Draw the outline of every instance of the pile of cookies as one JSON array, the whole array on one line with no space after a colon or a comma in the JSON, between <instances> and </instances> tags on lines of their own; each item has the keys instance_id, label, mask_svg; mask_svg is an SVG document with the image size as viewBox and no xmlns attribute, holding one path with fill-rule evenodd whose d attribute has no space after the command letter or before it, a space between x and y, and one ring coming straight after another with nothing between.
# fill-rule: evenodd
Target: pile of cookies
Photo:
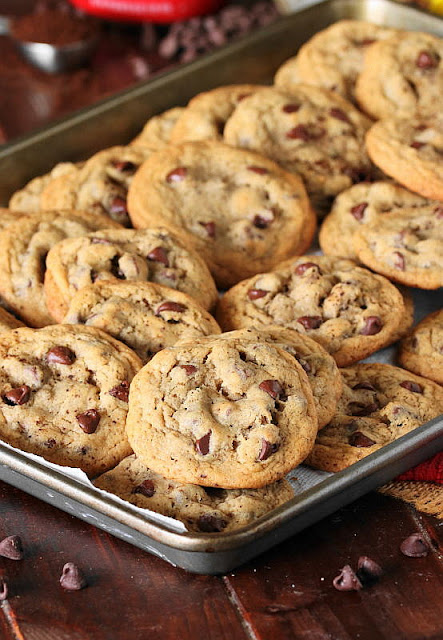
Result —
<instances>
[{"instance_id":1,"label":"pile of cookies","mask_svg":"<svg viewBox=\"0 0 443 640\"><path fill-rule=\"evenodd\" d=\"M220 532L242 527L291 498L294 492L284 476L303 462L324 471L340 471L443 412L443 310L432 314L412 330L414 308L406 285L437 291L443 282L443 45L435 36L389 29L363 22L343 21L318 34L278 70L274 86L239 85L220 87L151 119L131 144L103 150L82 163L61 163L14 194L0 217L0 293L5 309L0 312L0 437L6 442L57 463L82 468L98 486L140 506L180 519L193 531ZM398 359L403 368L360 361L401 339ZM324 256L310 253L319 226L319 240Z\"/></svg>"}]
</instances>

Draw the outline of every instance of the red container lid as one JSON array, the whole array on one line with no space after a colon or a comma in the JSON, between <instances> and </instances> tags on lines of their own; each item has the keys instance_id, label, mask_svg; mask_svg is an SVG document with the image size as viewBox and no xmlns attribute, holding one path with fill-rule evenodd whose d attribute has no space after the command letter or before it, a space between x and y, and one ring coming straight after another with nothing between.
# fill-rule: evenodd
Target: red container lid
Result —
<instances>
[{"instance_id":1,"label":"red container lid","mask_svg":"<svg viewBox=\"0 0 443 640\"><path fill-rule=\"evenodd\" d=\"M161 23L166 23L185 20L195 16L215 12L224 4L224 0L69 0L73 5L86 13L107 19L122 21L152 22Z\"/></svg>"}]
</instances>

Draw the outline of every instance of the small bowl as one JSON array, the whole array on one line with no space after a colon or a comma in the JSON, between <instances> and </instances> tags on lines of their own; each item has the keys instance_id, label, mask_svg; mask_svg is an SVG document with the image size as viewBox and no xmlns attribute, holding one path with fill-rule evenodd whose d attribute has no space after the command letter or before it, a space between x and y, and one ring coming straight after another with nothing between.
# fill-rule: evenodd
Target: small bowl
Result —
<instances>
[{"instance_id":1,"label":"small bowl","mask_svg":"<svg viewBox=\"0 0 443 640\"><path fill-rule=\"evenodd\" d=\"M16 44L23 57L31 64L41 70L51 74L54 74L75 69L85 64L89 60L96 48L98 42L98 38L95 34L93 37L73 43L64 45L56 45L38 42L28 42L16 39Z\"/></svg>"}]
</instances>

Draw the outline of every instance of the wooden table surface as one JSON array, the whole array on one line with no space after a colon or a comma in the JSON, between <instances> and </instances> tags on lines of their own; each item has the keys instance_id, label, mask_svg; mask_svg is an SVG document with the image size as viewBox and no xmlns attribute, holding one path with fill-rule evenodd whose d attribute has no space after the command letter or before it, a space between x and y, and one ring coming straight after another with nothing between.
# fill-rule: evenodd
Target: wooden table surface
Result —
<instances>
[{"instance_id":1,"label":"wooden table surface","mask_svg":"<svg viewBox=\"0 0 443 640\"><path fill-rule=\"evenodd\" d=\"M285 640L289 639L330 640L442 640L443 634L443 522L423 515L401 502L375 493L370 494L306 530L234 572L219 577L194 575L174 567L8 485L0 482L0 537L19 533L25 548L25 558L19 562L0 557L0 569L7 578L10 595L1 607L0 640L195 640ZM359 555L368 555L382 565L385 572L378 584L359 592L339 592L332 587L332 580L344 564L356 566ZM59 578L64 562L75 562L84 572L90 585L82 591L66 592L60 587ZM426 558L407 558L400 553L399 545L404 538L416 531L423 533L433 546Z\"/></svg>"}]
</instances>

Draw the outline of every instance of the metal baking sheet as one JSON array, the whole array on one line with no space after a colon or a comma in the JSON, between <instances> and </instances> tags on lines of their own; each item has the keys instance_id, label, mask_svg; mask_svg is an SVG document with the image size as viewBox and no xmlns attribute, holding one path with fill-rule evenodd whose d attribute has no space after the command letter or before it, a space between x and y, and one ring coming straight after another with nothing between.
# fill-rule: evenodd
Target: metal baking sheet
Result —
<instances>
[{"instance_id":1,"label":"metal baking sheet","mask_svg":"<svg viewBox=\"0 0 443 640\"><path fill-rule=\"evenodd\" d=\"M148 118L170 107L185 103L196 93L221 85L240 82L263 83L270 82L278 66L297 51L301 44L319 30L340 19L355 18L407 29L433 32L443 38L443 21L422 11L387 0L336 0L312 1L278 0L282 9L295 12L259 32L190 64L156 78L5 146L0 152L0 201L5 206L11 194L28 180L47 171L58 161L83 159L100 148L126 142L136 135ZM237 532L213 534L182 533L139 512L135 507L109 494L105 495L58 469L49 470L45 463L0 443L0 478L25 491L176 565L195 573L215 574L229 571L429 457L443 448L443 416L440 416L341 472L325 478L287 503ZM425 301L435 304L440 293L431 291Z\"/></svg>"}]
</instances>

